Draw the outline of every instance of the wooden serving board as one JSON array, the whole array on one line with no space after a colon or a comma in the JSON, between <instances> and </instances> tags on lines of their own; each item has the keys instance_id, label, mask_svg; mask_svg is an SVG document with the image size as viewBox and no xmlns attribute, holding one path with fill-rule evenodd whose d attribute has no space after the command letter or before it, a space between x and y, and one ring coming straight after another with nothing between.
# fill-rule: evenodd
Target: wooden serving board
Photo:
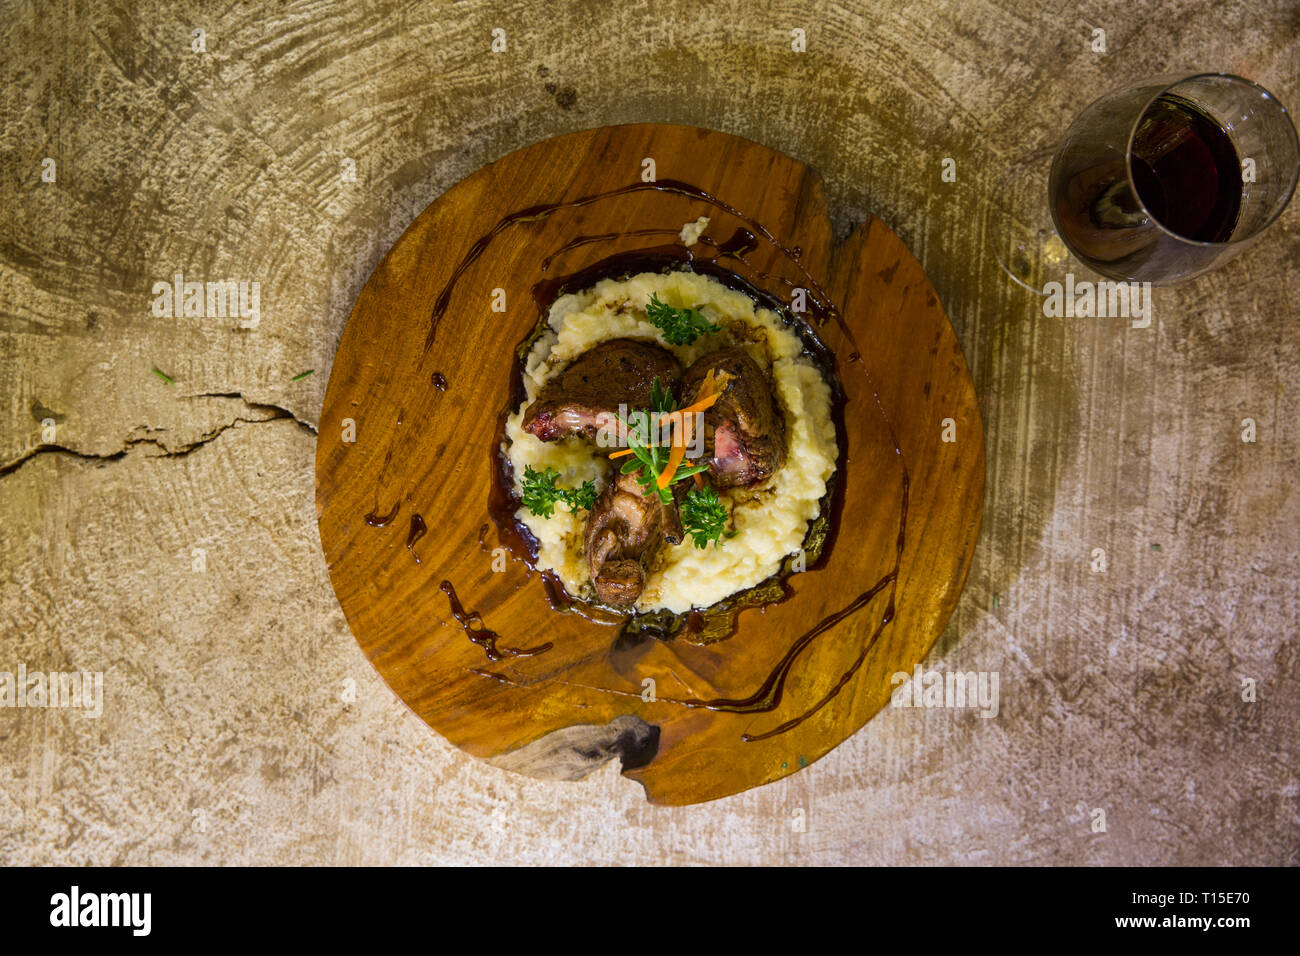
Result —
<instances>
[{"instance_id":1,"label":"wooden serving board","mask_svg":"<svg viewBox=\"0 0 1300 956\"><path fill-rule=\"evenodd\" d=\"M335 590L357 641L389 686L427 723L468 753L535 776L574 780L615 758L657 804L690 804L726 796L791 774L826 754L888 703L895 673L910 673L940 635L962 591L981 520L985 462L982 428L973 383L947 316L918 262L884 224L872 218L835 244L818 174L785 155L732 135L689 127L643 124L582 131L524 148L478 171L429 206L392 247L361 292L337 352L321 417L316 468L320 534ZM516 352L540 318L533 287L628 251L675 241L670 234L702 215L711 217L700 259L742 228L759 240L743 261L718 262L786 303L798 287L823 308L811 323L833 354L844 394L837 530L820 564L789 577L785 601L739 612L735 636L710 645L655 640L619 641L619 627L551 609L540 575L508 552L487 510L499 415L511 400ZM535 656L488 660L486 631L496 632L500 648L552 647ZM459 622L444 580L464 607ZM675 181L701 191L668 189Z\"/></svg>"}]
</instances>

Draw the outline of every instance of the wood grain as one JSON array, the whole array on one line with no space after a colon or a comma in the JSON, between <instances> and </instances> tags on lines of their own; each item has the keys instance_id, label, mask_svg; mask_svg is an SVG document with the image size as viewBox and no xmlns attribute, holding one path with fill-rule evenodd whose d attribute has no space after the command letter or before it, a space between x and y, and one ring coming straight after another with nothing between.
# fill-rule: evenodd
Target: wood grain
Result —
<instances>
[{"instance_id":1,"label":"wood grain","mask_svg":"<svg viewBox=\"0 0 1300 956\"><path fill-rule=\"evenodd\" d=\"M988 251L987 229L1006 162L1053 140L1095 95L1170 68L1221 68L1257 79L1295 109L1300 50L1295 3L919 0L906 7L853 0L749 8L673 0L629 4L288 2L227 5L93 0L78 4L11 3L2 19L5 217L0 227L0 614L7 664L105 671L104 719L30 709L0 712L0 860L13 865L347 864L1297 865L1300 681L1295 630L1300 617L1300 441L1293 410L1300 381L1300 202L1241 258L1189 285L1157 290L1155 324L1044 318L1040 302L1008 281ZM579 784L555 784L501 771L464 756L410 713L361 654L331 591L311 500L315 435L290 419L267 421L235 393L316 423L339 338L365 280L416 215L463 177L515 149L571 130L650 120L725 129L798 157L823 172L836 237L874 211L921 261L959 336L980 397L989 460L982 535L959 606L923 668L1001 673L1002 707L994 720L963 710L887 709L810 771L712 804L652 808L612 764ZM255 332L198 317L161 321L149 314L151 283L177 272L262 280L264 320ZM487 52L494 27L509 31L508 53ZM58 160L58 183L39 180L44 156ZM793 26L807 28L808 52L790 51ZM207 548L208 573L191 572L192 549ZM190 51L194 27L207 28L208 53ZM1245 416L1259 422L1258 443L1240 441ZM57 445L41 444L44 418L57 419ZM1107 30L1109 53L1090 49L1094 27ZM1091 809L1107 810L1108 833L1091 829ZM1258 683L1259 702L1242 701L1242 678ZM941 179L943 158L956 159L957 182ZM356 160L356 182L340 178L341 159ZM806 832L791 831L794 809L806 810ZM1110 562L1104 574L1089 567L1099 547Z\"/></svg>"},{"instance_id":2,"label":"wood grain","mask_svg":"<svg viewBox=\"0 0 1300 956\"><path fill-rule=\"evenodd\" d=\"M654 731L625 734L624 766L656 803L683 804L713 799L788 775L821 757L865 723L889 698L892 674L911 671L941 633L961 591L979 528L984 480L983 436L974 388L953 331L920 265L887 227L872 218L834 249L820 178L800 162L739 137L691 127L642 124L585 131L527 147L484 168L446 193L420 215L384 258L357 300L334 363L321 419L317 461L317 509L331 580L355 636L384 679L420 717L467 753L538 771L538 743L561 731L571 752L575 726L589 727L596 763L611 757L610 722L632 716ZM775 239L732 267L766 291L783 299L795 285L825 291L844 317L816 329L834 354L846 401L841 443L844 492L836 537L822 564L790 579L791 596L779 604L741 611L737 635L715 647L649 641L624 654L610 652L618 628L550 609L538 576L520 560L494 573L492 551L502 543L486 512L498 413L508 405L516 350L538 321L530 287L542 277L539 264L575 236L676 228L700 215L712 217L707 235L723 240L739 225L764 226ZM840 613L897 564L905 473L911 475L898 583L818 635L793 662L778 706L768 711L733 712L690 706L694 701L749 698L811 624ZM659 182L689 182L743 215L735 216L696 197L643 189L573 206L497 230L495 226L517 210L611 193L639 180L646 157L654 159ZM443 580L506 646L555 645L544 655L491 664L452 618ZM613 254L663 242L627 236L573 248L550 268L577 272ZM773 737L748 741L807 711L839 686L832 700L803 723ZM408 527L417 513L431 530L408 550ZM445 317L433 325L433 305L452 280ZM506 312L491 312L494 289L505 289ZM639 698L646 677L656 681L656 701ZM951 418L957 441L941 441L943 420ZM355 442L346 441L347 419L355 423ZM801 249L796 262L779 248Z\"/></svg>"}]
</instances>

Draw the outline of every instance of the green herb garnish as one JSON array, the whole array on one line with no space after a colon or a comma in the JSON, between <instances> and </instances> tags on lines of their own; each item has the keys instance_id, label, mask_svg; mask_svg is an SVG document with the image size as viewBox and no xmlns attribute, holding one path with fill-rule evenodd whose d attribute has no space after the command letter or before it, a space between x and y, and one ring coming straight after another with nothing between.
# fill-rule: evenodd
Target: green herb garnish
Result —
<instances>
[{"instance_id":1,"label":"green herb garnish","mask_svg":"<svg viewBox=\"0 0 1300 956\"><path fill-rule=\"evenodd\" d=\"M704 548L711 542L720 547L722 536L730 537L736 534L735 530L724 530L730 515L727 508L720 500L715 489L707 487L703 489L693 489L687 493L680 507L683 530L692 537L696 548Z\"/></svg>"},{"instance_id":2,"label":"green herb garnish","mask_svg":"<svg viewBox=\"0 0 1300 956\"><path fill-rule=\"evenodd\" d=\"M151 371L156 376L169 385L174 384L174 380L172 378L155 367L153 367Z\"/></svg>"},{"instance_id":3,"label":"green herb garnish","mask_svg":"<svg viewBox=\"0 0 1300 956\"><path fill-rule=\"evenodd\" d=\"M659 377L655 376L652 383L651 396L651 410L656 413L665 414L676 410L677 405L670 390L663 387Z\"/></svg>"},{"instance_id":4,"label":"green herb garnish","mask_svg":"<svg viewBox=\"0 0 1300 956\"><path fill-rule=\"evenodd\" d=\"M632 455L621 467L621 474L639 472L635 480L642 486L644 497L656 492L665 507L673 503L673 494L668 486L676 481L707 470L707 465L678 466L665 487L658 488L658 479L668 463L670 448L648 442L651 415L645 411L637 411L629 414L628 419L621 419L627 430L627 443Z\"/></svg>"},{"instance_id":5,"label":"green herb garnish","mask_svg":"<svg viewBox=\"0 0 1300 956\"><path fill-rule=\"evenodd\" d=\"M534 515L550 518L554 513L555 503L560 501L566 504L570 513L579 509L592 509L595 499L595 480L589 480L576 489L557 488L556 483L560 476L559 472L549 467L542 472L537 472L530 464L525 470L521 502Z\"/></svg>"},{"instance_id":6,"label":"green herb garnish","mask_svg":"<svg viewBox=\"0 0 1300 956\"><path fill-rule=\"evenodd\" d=\"M696 308L676 308L663 303L654 293L645 309L650 321L661 330L665 341L673 345L687 345L693 343L700 335L720 331L720 326L712 323Z\"/></svg>"},{"instance_id":7,"label":"green herb garnish","mask_svg":"<svg viewBox=\"0 0 1300 956\"><path fill-rule=\"evenodd\" d=\"M291 381L298 381L307 377L314 373L314 368L301 373L293 377Z\"/></svg>"}]
</instances>

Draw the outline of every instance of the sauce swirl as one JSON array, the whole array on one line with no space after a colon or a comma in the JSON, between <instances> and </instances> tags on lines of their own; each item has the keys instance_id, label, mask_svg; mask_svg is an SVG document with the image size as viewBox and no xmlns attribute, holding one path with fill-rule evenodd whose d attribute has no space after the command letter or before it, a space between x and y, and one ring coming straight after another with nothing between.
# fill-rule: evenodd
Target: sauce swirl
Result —
<instances>
[{"instance_id":1,"label":"sauce swirl","mask_svg":"<svg viewBox=\"0 0 1300 956\"><path fill-rule=\"evenodd\" d=\"M477 611L466 611L459 599L452 584L447 580L443 580L439 588L447 595L453 616L471 642L483 649L489 661L499 662L507 657L522 658L540 655L553 648L553 644L549 642L530 648L501 647L497 644L500 634L485 627L481 614Z\"/></svg>"}]
</instances>

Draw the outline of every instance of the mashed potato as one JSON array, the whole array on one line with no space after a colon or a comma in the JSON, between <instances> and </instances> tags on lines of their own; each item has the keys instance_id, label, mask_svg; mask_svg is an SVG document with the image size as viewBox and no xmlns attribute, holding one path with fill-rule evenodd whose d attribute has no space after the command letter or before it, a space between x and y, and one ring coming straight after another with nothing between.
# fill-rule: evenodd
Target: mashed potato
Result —
<instances>
[{"instance_id":1,"label":"mashed potato","mask_svg":"<svg viewBox=\"0 0 1300 956\"><path fill-rule=\"evenodd\" d=\"M640 612L664 609L676 613L709 606L736 592L760 583L779 569L783 557L799 550L836 465L837 449L829 386L816 366L802 354L801 339L771 310L756 307L752 299L705 275L679 271L671 274L642 273L624 281L604 280L587 290L558 298L550 310L547 327L526 358L524 373L525 400L506 422L503 449L513 467L517 495L526 466L557 469L566 488L594 478L599 492L609 471L608 450L576 437L546 444L521 428L523 413L547 380L577 357L603 340L625 337L654 341L674 354L684 368L703 355L739 344L771 375L786 425L788 452L786 463L767 481L754 487L723 490L719 497L731 508L736 535L700 550L690 542L661 548L648 570L645 588L635 607ZM521 507L517 516L539 541L537 569L555 572L572 595L589 600L594 594L582 546L587 512L570 513L560 504L551 518L537 517ZM724 331L699 337L691 346L670 346L646 317L645 307L653 293L670 306L697 307Z\"/></svg>"}]
</instances>

